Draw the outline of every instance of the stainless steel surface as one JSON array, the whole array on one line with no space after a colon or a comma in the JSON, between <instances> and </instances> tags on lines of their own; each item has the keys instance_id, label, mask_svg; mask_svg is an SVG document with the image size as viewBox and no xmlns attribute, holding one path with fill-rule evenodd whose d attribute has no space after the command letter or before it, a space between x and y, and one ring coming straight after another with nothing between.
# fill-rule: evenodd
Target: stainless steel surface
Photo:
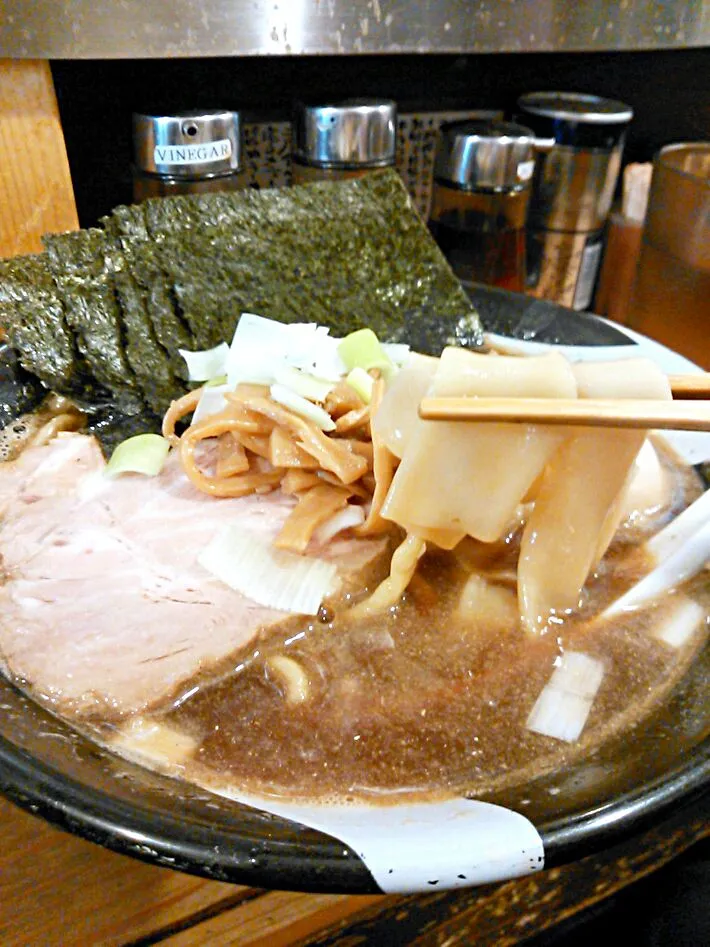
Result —
<instances>
[{"instance_id":1,"label":"stainless steel surface","mask_svg":"<svg viewBox=\"0 0 710 947\"><path fill-rule=\"evenodd\" d=\"M0 56L32 58L153 58L207 56L420 52L568 51L682 48L710 45L710 4L701 0L668 0L664 2L600 0L570 4L565 0L367 0L221 0L172 0L145 0L140 4L123 0L3 0L0 35Z\"/></svg>"},{"instance_id":2,"label":"stainless steel surface","mask_svg":"<svg viewBox=\"0 0 710 947\"><path fill-rule=\"evenodd\" d=\"M631 107L620 101L582 93L548 92L534 92L525 94L518 99L518 106L530 114L574 122L581 122L587 124L627 124L633 117L633 111Z\"/></svg>"},{"instance_id":3,"label":"stainless steel surface","mask_svg":"<svg viewBox=\"0 0 710 947\"><path fill-rule=\"evenodd\" d=\"M372 167L392 165L395 161L397 129L397 115L396 104L389 100L360 99L325 105L298 105L294 122L294 152L303 161L321 166L357 166Z\"/></svg>"},{"instance_id":4,"label":"stainless steel surface","mask_svg":"<svg viewBox=\"0 0 710 947\"><path fill-rule=\"evenodd\" d=\"M491 122L467 121L442 126L434 173L435 178L465 189L485 189L502 190L519 189L530 186L535 164L535 136L531 130L521 125L503 121Z\"/></svg>"},{"instance_id":5,"label":"stainless steel surface","mask_svg":"<svg viewBox=\"0 0 710 947\"><path fill-rule=\"evenodd\" d=\"M226 110L188 111L172 115L157 115L133 114L134 161L137 168L148 173L177 178L205 178L239 171L241 150L239 113Z\"/></svg>"},{"instance_id":6,"label":"stainless steel surface","mask_svg":"<svg viewBox=\"0 0 710 947\"><path fill-rule=\"evenodd\" d=\"M610 210L621 165L622 150L621 145L609 152L597 150L583 150L557 145L537 161L529 221L531 226L551 230L581 233L596 231L603 226Z\"/></svg>"}]
</instances>

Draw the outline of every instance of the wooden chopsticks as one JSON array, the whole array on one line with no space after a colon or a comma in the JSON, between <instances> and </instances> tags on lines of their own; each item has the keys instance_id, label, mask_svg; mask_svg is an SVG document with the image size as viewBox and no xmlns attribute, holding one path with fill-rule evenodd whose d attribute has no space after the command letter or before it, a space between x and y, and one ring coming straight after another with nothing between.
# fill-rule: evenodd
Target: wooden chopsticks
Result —
<instances>
[{"instance_id":1,"label":"wooden chopsticks","mask_svg":"<svg viewBox=\"0 0 710 947\"><path fill-rule=\"evenodd\" d=\"M616 400L529 398L429 397L420 401L419 416L425 420L454 421L493 421L511 423L529 423L627 428L669 429L700 431L710 431L710 401L668 401L621 399Z\"/></svg>"},{"instance_id":2,"label":"wooden chopsticks","mask_svg":"<svg viewBox=\"0 0 710 947\"><path fill-rule=\"evenodd\" d=\"M669 376L674 401L623 399L573 399L498 397L430 397L422 399L419 409L419 416L425 420L454 421L493 421L509 423L536 423L603 427L710 431L710 400L694 400L710 398L710 374Z\"/></svg>"},{"instance_id":3,"label":"wooden chopsticks","mask_svg":"<svg viewBox=\"0 0 710 947\"><path fill-rule=\"evenodd\" d=\"M674 399L710 399L710 373L669 375L668 378Z\"/></svg>"}]
</instances>

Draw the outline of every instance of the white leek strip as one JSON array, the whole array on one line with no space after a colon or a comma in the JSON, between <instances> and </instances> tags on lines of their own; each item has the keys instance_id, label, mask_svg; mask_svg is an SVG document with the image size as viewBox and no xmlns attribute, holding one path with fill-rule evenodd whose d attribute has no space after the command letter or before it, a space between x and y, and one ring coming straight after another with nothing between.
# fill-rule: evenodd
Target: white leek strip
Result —
<instances>
[{"instance_id":1,"label":"white leek strip","mask_svg":"<svg viewBox=\"0 0 710 947\"><path fill-rule=\"evenodd\" d=\"M105 473L110 476L114 476L125 473L138 473L150 476L156 476L162 469L171 446L167 440L158 434L147 433L128 438L116 447L105 469Z\"/></svg>"},{"instance_id":2,"label":"white leek strip","mask_svg":"<svg viewBox=\"0 0 710 947\"><path fill-rule=\"evenodd\" d=\"M207 381L218 376L225 375L227 371L227 361L229 353L229 346L224 342L208 350L191 351L183 349L178 349L179 353L186 362L188 370L189 381Z\"/></svg>"},{"instance_id":3,"label":"white leek strip","mask_svg":"<svg viewBox=\"0 0 710 947\"><path fill-rule=\"evenodd\" d=\"M313 402L323 403L335 386L334 382L322 379L299 369L284 366L276 369L275 373L275 382L291 390L302 397Z\"/></svg>"},{"instance_id":4,"label":"white leek strip","mask_svg":"<svg viewBox=\"0 0 710 947\"><path fill-rule=\"evenodd\" d=\"M290 389L278 384L273 384L270 389L270 393L272 400L288 408L302 417L312 422L324 432L335 430L336 426L329 414L323 409L297 394Z\"/></svg>"},{"instance_id":5,"label":"white leek strip","mask_svg":"<svg viewBox=\"0 0 710 947\"><path fill-rule=\"evenodd\" d=\"M228 384L223 385L205 386L201 394L196 408L192 417L192 423L194 424L212 415L222 412L227 406L225 395L232 390Z\"/></svg>"},{"instance_id":6,"label":"white leek strip","mask_svg":"<svg viewBox=\"0 0 710 947\"><path fill-rule=\"evenodd\" d=\"M338 352L339 340L328 335L329 330L325 327L319 327L315 337L306 351L289 353L287 361L289 365L310 373L320 378L337 383L347 370Z\"/></svg>"},{"instance_id":7,"label":"white leek strip","mask_svg":"<svg viewBox=\"0 0 710 947\"><path fill-rule=\"evenodd\" d=\"M404 366L408 361L411 354L411 350L409 344L399 343L381 343L382 349L392 362L398 367Z\"/></svg>"},{"instance_id":8,"label":"white leek strip","mask_svg":"<svg viewBox=\"0 0 710 947\"><path fill-rule=\"evenodd\" d=\"M319 526L313 534L313 540L317 546L325 545L339 533L347 529L361 525L365 520L365 512L362 506L349 504Z\"/></svg>"},{"instance_id":9,"label":"white leek strip","mask_svg":"<svg viewBox=\"0 0 710 947\"><path fill-rule=\"evenodd\" d=\"M358 366L352 369L345 379L347 384L355 391L365 404L370 404L374 386L374 378L363 368Z\"/></svg>"},{"instance_id":10,"label":"white leek strip","mask_svg":"<svg viewBox=\"0 0 710 947\"><path fill-rule=\"evenodd\" d=\"M289 351L296 351L304 345L304 339L312 339L317 327L313 325L294 324L288 325L251 313L242 313L238 323L229 350L227 365L228 383L233 386L241 382L268 384L274 382L274 373L277 368L286 364L286 357Z\"/></svg>"},{"instance_id":11,"label":"white leek strip","mask_svg":"<svg viewBox=\"0 0 710 947\"><path fill-rule=\"evenodd\" d=\"M667 558L663 559L657 566L626 593L610 605L602 615L606 618L624 611L634 610L672 590L700 571L710 559L710 520L687 539Z\"/></svg>"},{"instance_id":12,"label":"white leek strip","mask_svg":"<svg viewBox=\"0 0 710 947\"><path fill-rule=\"evenodd\" d=\"M313 323L285 324L250 313L243 313L236 328L229 350L227 372L229 384L233 386L241 382L273 384L279 371L289 367L299 369L327 381L337 382L346 371L337 354L337 340L329 338L329 329Z\"/></svg>"},{"instance_id":13,"label":"white leek strip","mask_svg":"<svg viewBox=\"0 0 710 947\"><path fill-rule=\"evenodd\" d=\"M704 608L697 602L691 599L683 597L668 617L655 626L652 633L654 637L662 641L671 647L678 648L685 644L703 621L708 621Z\"/></svg>"},{"instance_id":14,"label":"white leek strip","mask_svg":"<svg viewBox=\"0 0 710 947\"><path fill-rule=\"evenodd\" d=\"M678 551L698 529L710 521L710 490L708 490L647 542L645 547L658 561L662 561Z\"/></svg>"},{"instance_id":15,"label":"white leek strip","mask_svg":"<svg viewBox=\"0 0 710 947\"><path fill-rule=\"evenodd\" d=\"M539 696L529 715L526 726L529 730L567 742L576 742L584 729L592 704L601 684L604 674L604 666L600 661L578 652L566 652Z\"/></svg>"},{"instance_id":16,"label":"white leek strip","mask_svg":"<svg viewBox=\"0 0 710 947\"><path fill-rule=\"evenodd\" d=\"M230 587L263 606L293 613L315 615L325 597L335 590L337 570L333 563L277 549L260 535L236 526L230 526L220 531L197 557L199 563L208 571Z\"/></svg>"}]
</instances>

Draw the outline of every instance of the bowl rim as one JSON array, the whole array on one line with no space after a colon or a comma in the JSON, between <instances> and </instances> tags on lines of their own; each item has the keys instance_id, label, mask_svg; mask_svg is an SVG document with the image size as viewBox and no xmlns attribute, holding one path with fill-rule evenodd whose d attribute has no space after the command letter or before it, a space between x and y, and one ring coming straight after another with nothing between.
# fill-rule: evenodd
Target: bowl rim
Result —
<instances>
[{"instance_id":1,"label":"bowl rim","mask_svg":"<svg viewBox=\"0 0 710 947\"><path fill-rule=\"evenodd\" d=\"M129 802L116 793L84 783L0 734L0 792L20 807L65 830L113 850L148 862L212 879L260 887L331 893L382 893L360 856L338 839L310 828L295 841L279 837L279 831L294 826L289 820L270 815L268 829L256 832L256 820L246 826L233 816L243 804L221 799L232 811L232 819L211 820L202 813L192 813L189 824L168 804L158 808ZM545 818L536 826L544 846L546 868L572 861L620 842L662 820L674 808L694 805L710 793L710 737L694 745L691 756L658 776L599 805L566 816ZM474 302L489 301L494 312L503 303L513 303L522 323L532 311L543 315L544 331L535 341L571 344L564 339L549 338L549 333L566 332L565 323L583 322L586 334L597 323L601 345L634 345L636 341L619 326L540 300L479 286L471 291ZM53 717L47 709L33 702L33 709L76 736L71 724ZM143 767L120 758L121 766L140 774L147 772ZM13 684L2 677L0 685L27 700ZM153 779L175 788L174 778L152 774ZM111 751L100 746L98 756L118 760Z\"/></svg>"}]
</instances>

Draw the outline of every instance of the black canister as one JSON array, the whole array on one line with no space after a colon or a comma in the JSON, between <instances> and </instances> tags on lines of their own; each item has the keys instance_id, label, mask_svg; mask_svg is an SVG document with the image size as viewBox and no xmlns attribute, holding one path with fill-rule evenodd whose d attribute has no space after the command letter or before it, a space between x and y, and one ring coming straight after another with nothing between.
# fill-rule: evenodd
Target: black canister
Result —
<instances>
[{"instance_id":1,"label":"black canister","mask_svg":"<svg viewBox=\"0 0 710 947\"><path fill-rule=\"evenodd\" d=\"M193 111L167 114L134 113L133 121L134 165L133 169L134 199L139 202L149 197L231 190L240 188L239 172L241 160L241 126L239 112L226 110Z\"/></svg>"},{"instance_id":2,"label":"black canister","mask_svg":"<svg viewBox=\"0 0 710 947\"><path fill-rule=\"evenodd\" d=\"M622 102L593 95L561 92L536 92L523 95L518 101L519 117L538 134L554 139L554 145L537 164L528 218L528 271L527 292L584 311L591 303L602 253L604 227L611 207L620 170L626 131L634 111Z\"/></svg>"}]
</instances>

